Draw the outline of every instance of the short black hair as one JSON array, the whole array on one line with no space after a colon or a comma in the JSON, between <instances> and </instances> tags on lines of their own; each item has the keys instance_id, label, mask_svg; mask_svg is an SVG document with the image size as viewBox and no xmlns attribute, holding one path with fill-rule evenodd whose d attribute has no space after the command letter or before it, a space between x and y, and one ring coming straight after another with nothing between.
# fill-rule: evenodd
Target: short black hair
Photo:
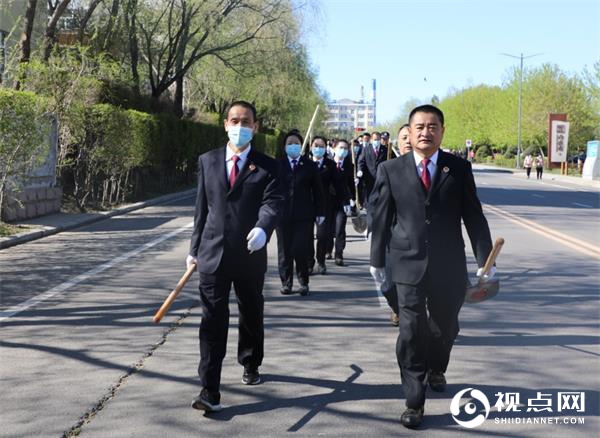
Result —
<instances>
[{"instance_id":1,"label":"short black hair","mask_svg":"<svg viewBox=\"0 0 600 438\"><path fill-rule=\"evenodd\" d=\"M314 141L319 139L323 141L326 145L328 141L325 137L319 135L312 137L311 145L311 147L313 143L314 145Z\"/></svg>"},{"instance_id":2,"label":"short black hair","mask_svg":"<svg viewBox=\"0 0 600 438\"><path fill-rule=\"evenodd\" d=\"M376 135L380 136L381 138L381 133L378 131L373 131L371 135L371 136Z\"/></svg>"},{"instance_id":3,"label":"short black hair","mask_svg":"<svg viewBox=\"0 0 600 438\"><path fill-rule=\"evenodd\" d=\"M398 130L397 135L399 135L400 131L405 128L409 128L411 126L407 123L403 124Z\"/></svg>"},{"instance_id":4,"label":"short black hair","mask_svg":"<svg viewBox=\"0 0 600 438\"><path fill-rule=\"evenodd\" d=\"M228 116L231 109L235 106L240 106L248 109L252 111L254 122L258 121L257 120L257 113L256 109L254 105L246 101L241 100L237 100L230 103L227 107L225 111L225 119L228 119Z\"/></svg>"},{"instance_id":5,"label":"short black hair","mask_svg":"<svg viewBox=\"0 0 600 438\"><path fill-rule=\"evenodd\" d=\"M429 104L425 104L414 108L410 113L409 118L409 124L410 124L414 115L418 112L428 113L431 114L435 114L438 118L442 126L444 126L444 117L443 113L440 109L435 106Z\"/></svg>"},{"instance_id":6,"label":"short black hair","mask_svg":"<svg viewBox=\"0 0 600 438\"><path fill-rule=\"evenodd\" d=\"M336 139L335 144L334 142L334 147L336 147L338 143L344 142L345 143L349 146L349 144L347 140L343 139Z\"/></svg>"},{"instance_id":7,"label":"short black hair","mask_svg":"<svg viewBox=\"0 0 600 438\"><path fill-rule=\"evenodd\" d=\"M297 129L293 129L286 133L286 134L283 141L284 147L288 138L292 136L299 138L301 144L303 144L303 138L299 130Z\"/></svg>"},{"instance_id":8,"label":"short black hair","mask_svg":"<svg viewBox=\"0 0 600 438\"><path fill-rule=\"evenodd\" d=\"M369 136L370 138L371 134L367 132L365 132L361 135L365 136Z\"/></svg>"}]
</instances>

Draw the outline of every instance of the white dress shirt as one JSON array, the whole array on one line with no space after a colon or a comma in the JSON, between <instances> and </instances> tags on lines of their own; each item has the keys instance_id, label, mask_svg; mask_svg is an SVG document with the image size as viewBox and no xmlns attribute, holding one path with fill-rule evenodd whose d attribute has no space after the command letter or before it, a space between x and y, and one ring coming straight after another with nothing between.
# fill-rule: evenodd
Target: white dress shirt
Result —
<instances>
[{"instance_id":1,"label":"white dress shirt","mask_svg":"<svg viewBox=\"0 0 600 438\"><path fill-rule=\"evenodd\" d=\"M244 165L249 153L251 149L251 145L249 145L241 152L236 154L229 146L226 147L226 176L229 181L230 174L233 168L233 163L232 156L237 155L239 158L237 165L238 169L238 175Z\"/></svg>"},{"instance_id":2,"label":"white dress shirt","mask_svg":"<svg viewBox=\"0 0 600 438\"><path fill-rule=\"evenodd\" d=\"M296 166L298 166L300 161L300 157L302 156L298 156L297 158L291 158L289 155L287 156L290 166L291 169L294 170L294 163L293 165L292 161L296 161Z\"/></svg>"},{"instance_id":3,"label":"white dress shirt","mask_svg":"<svg viewBox=\"0 0 600 438\"><path fill-rule=\"evenodd\" d=\"M437 169L437 162L439 154L439 149L429 159L428 168L431 180L432 183ZM413 150L413 155L417 169L418 174L421 179L421 177L423 172L423 168L422 161L424 159Z\"/></svg>"}]
</instances>

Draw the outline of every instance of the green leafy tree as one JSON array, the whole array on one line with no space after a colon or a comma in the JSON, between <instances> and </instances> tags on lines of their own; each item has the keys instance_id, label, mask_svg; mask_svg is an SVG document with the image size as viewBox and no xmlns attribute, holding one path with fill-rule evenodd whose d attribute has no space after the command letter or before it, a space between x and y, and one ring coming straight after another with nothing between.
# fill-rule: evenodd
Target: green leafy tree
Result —
<instances>
[{"instance_id":1,"label":"green leafy tree","mask_svg":"<svg viewBox=\"0 0 600 438\"><path fill-rule=\"evenodd\" d=\"M27 179L29 172L44 161L48 153L49 144L47 136L49 122L45 115L45 111L40 102L32 93L24 93L0 90L0 218L7 199L7 194L18 191L20 184Z\"/></svg>"}]
</instances>

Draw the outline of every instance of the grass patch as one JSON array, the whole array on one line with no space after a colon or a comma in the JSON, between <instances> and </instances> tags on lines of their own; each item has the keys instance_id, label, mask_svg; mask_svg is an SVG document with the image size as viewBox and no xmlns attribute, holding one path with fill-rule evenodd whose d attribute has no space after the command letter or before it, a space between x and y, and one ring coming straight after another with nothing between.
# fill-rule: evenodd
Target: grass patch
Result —
<instances>
[{"instance_id":1,"label":"grass patch","mask_svg":"<svg viewBox=\"0 0 600 438\"><path fill-rule=\"evenodd\" d=\"M5 237L19 233L28 230L28 228L23 226L15 225L8 224L3 222L0 222L0 237Z\"/></svg>"}]
</instances>

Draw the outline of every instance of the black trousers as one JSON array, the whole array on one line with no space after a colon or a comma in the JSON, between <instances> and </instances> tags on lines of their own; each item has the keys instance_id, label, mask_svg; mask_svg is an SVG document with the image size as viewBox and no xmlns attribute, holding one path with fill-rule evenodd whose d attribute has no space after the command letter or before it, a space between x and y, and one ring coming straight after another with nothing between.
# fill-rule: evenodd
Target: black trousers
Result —
<instances>
[{"instance_id":1,"label":"black trousers","mask_svg":"<svg viewBox=\"0 0 600 438\"><path fill-rule=\"evenodd\" d=\"M543 169L543 167L536 167L536 173L537 179L542 179Z\"/></svg>"},{"instance_id":2,"label":"black trousers","mask_svg":"<svg viewBox=\"0 0 600 438\"><path fill-rule=\"evenodd\" d=\"M447 279L443 276L427 273L418 285L395 284L398 298L399 332L396 345L396 354L401 373L402 384L408 408L417 408L424 405L427 374L429 370L441 372L446 372L452 347L459 331L458 314L463 303L467 277L465 272L464 278Z\"/></svg>"},{"instance_id":3,"label":"black trousers","mask_svg":"<svg viewBox=\"0 0 600 438\"><path fill-rule=\"evenodd\" d=\"M308 285L309 281L308 267L309 261L310 247L314 241L308 236L312 236L313 225L313 221L304 221L302 222L283 222L276 228L278 252L278 265L280 277L283 286L292 287L293 281L294 264L295 262L296 272L300 285Z\"/></svg>"},{"instance_id":4,"label":"black trousers","mask_svg":"<svg viewBox=\"0 0 600 438\"><path fill-rule=\"evenodd\" d=\"M325 264L326 253L332 253L333 247L333 242L335 231L335 211L334 207L331 203L327 205L325 213L325 220L323 224L317 225L316 230L317 241L316 246L316 259L318 264L323 265Z\"/></svg>"},{"instance_id":5,"label":"black trousers","mask_svg":"<svg viewBox=\"0 0 600 438\"><path fill-rule=\"evenodd\" d=\"M347 216L343 209L343 207L339 207L335 212L335 258L343 258L343 253L346 246L346 232Z\"/></svg>"},{"instance_id":6,"label":"black trousers","mask_svg":"<svg viewBox=\"0 0 600 438\"><path fill-rule=\"evenodd\" d=\"M259 367L262 363L264 352L264 299L262 294L264 282L264 272L249 272L240 267L238 263L224 255L222 262L214 274L200 273L199 289L203 313L199 331L200 349L200 363L198 369L201 386L211 391L218 391L220 386L222 363L225 356L229 324L229 300L230 290L233 283L237 299L239 312L238 361L241 365Z\"/></svg>"}]
</instances>

